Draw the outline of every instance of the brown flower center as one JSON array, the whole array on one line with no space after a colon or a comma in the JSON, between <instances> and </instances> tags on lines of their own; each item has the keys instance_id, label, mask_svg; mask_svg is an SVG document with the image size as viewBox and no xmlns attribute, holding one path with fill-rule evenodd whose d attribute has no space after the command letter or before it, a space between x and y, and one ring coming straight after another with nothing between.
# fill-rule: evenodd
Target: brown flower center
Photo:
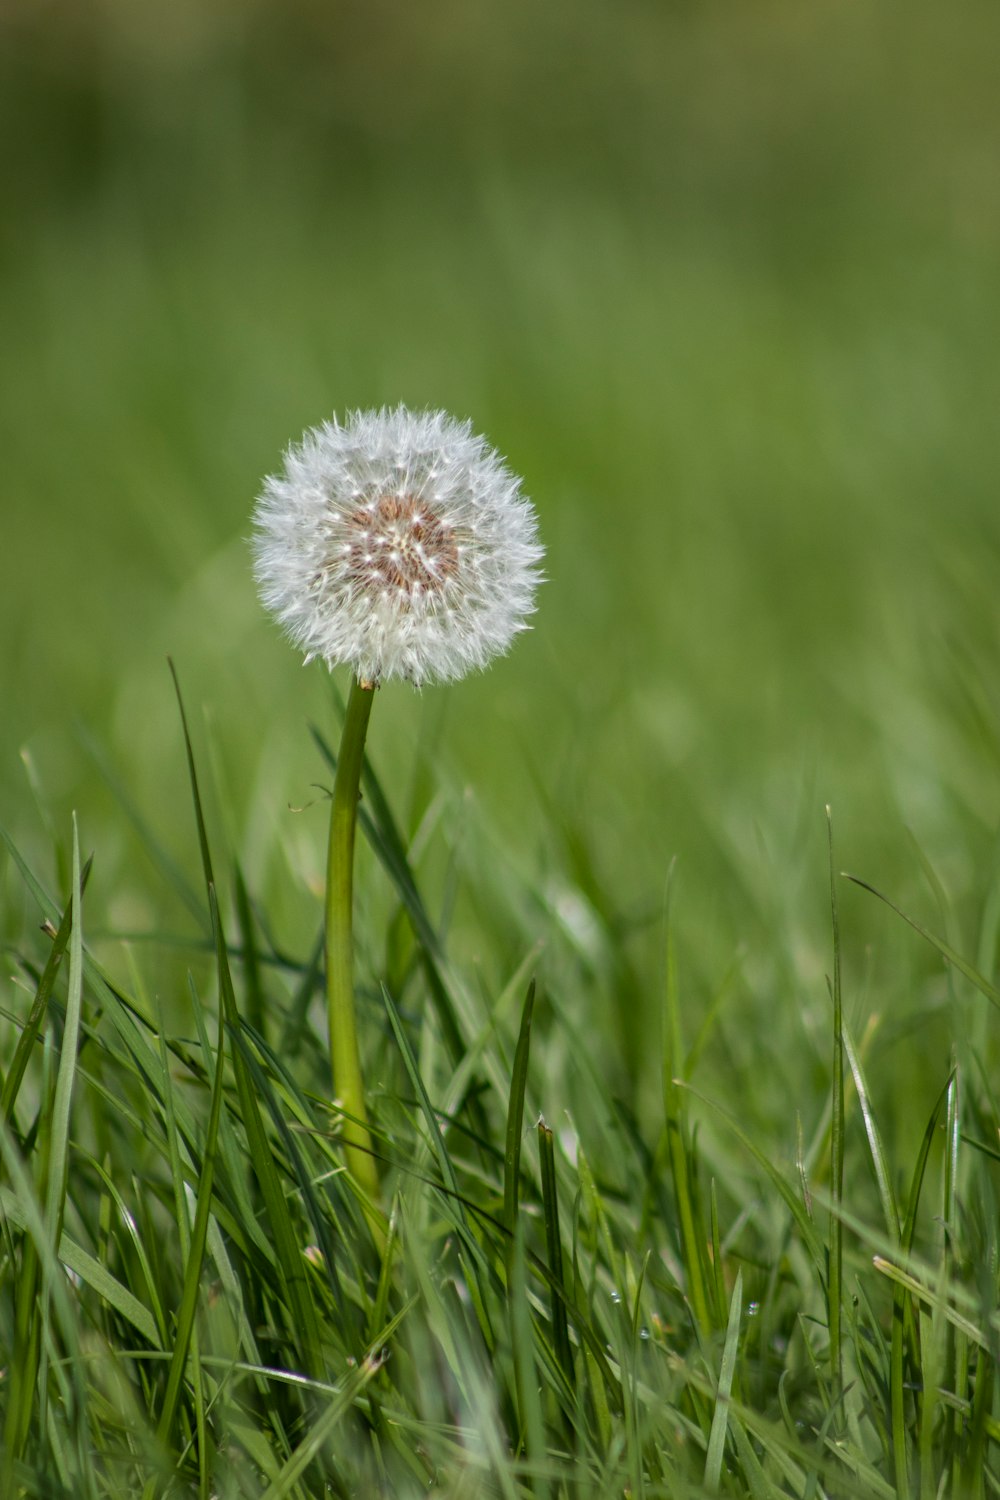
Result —
<instances>
[{"instance_id":1,"label":"brown flower center","mask_svg":"<svg viewBox=\"0 0 1000 1500\"><path fill-rule=\"evenodd\" d=\"M453 529L437 515L423 498L407 494L387 494L353 511L347 518L349 550L346 561L347 575L364 586L391 589L408 595L441 591L458 570L459 552Z\"/></svg>"}]
</instances>

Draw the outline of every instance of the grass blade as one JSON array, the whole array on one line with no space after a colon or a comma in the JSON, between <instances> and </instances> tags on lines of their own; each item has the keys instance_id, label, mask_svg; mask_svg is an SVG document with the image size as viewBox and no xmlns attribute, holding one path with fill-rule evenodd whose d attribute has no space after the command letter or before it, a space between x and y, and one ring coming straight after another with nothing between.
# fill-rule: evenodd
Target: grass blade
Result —
<instances>
[{"instance_id":1,"label":"grass blade","mask_svg":"<svg viewBox=\"0 0 1000 1500\"><path fill-rule=\"evenodd\" d=\"M828 1220L829 1247L828 1312L831 1375L837 1396L843 1385L843 1354L841 1341L843 1228L838 1210L843 1198L844 1166L844 1057L840 933L837 897L831 808L827 806L829 870L833 948L833 1036L831 1138L831 1186L833 1210Z\"/></svg>"},{"instance_id":2,"label":"grass blade","mask_svg":"<svg viewBox=\"0 0 1000 1500\"><path fill-rule=\"evenodd\" d=\"M57 930L27 1018L21 1031L12 1061L0 1092L0 1113L7 1124L11 1122L19 1090L45 1014L62 958L69 940L76 897L71 895ZM81 873L80 892L84 893L92 866L92 858L88 858Z\"/></svg>"},{"instance_id":3,"label":"grass blade","mask_svg":"<svg viewBox=\"0 0 1000 1500\"><path fill-rule=\"evenodd\" d=\"M543 1209L547 1258L551 1275L550 1300L553 1341L557 1360L572 1390L575 1378L574 1364L569 1338L563 1287L563 1265L553 1140L553 1132L541 1119L537 1126L538 1136Z\"/></svg>"},{"instance_id":4,"label":"grass blade","mask_svg":"<svg viewBox=\"0 0 1000 1500\"><path fill-rule=\"evenodd\" d=\"M710 1494L719 1493L722 1466L738 1347L742 1305L742 1271L738 1271L730 1304L729 1316L704 1471L704 1487Z\"/></svg>"},{"instance_id":5,"label":"grass blade","mask_svg":"<svg viewBox=\"0 0 1000 1500\"><path fill-rule=\"evenodd\" d=\"M157 1440L166 1447L175 1422L194 1326L204 1261L212 1200L216 1150L223 1095L225 1022L221 1011L209 1118L201 1160L201 1172L196 1210L185 1274L167 1386L157 1428ZM214 899L214 892L210 892L213 926L218 926L218 914Z\"/></svg>"},{"instance_id":6,"label":"grass blade","mask_svg":"<svg viewBox=\"0 0 1000 1500\"><path fill-rule=\"evenodd\" d=\"M703 1337L709 1338L713 1327L707 1293L703 1246L708 1241L693 1196L693 1174L689 1165L690 1144L687 1137L684 1101L682 1094L683 1053L680 1016L680 1002L675 949L668 891L667 918L666 983L663 1007L662 1062L663 1102L668 1155L670 1161L688 1285L688 1291L695 1322Z\"/></svg>"},{"instance_id":7,"label":"grass blade","mask_svg":"<svg viewBox=\"0 0 1000 1500\"><path fill-rule=\"evenodd\" d=\"M956 969L987 999L995 1006L1000 1008L1000 991L994 986L949 944L904 912L871 884L845 871L845 878L877 897L938 951L945 960Z\"/></svg>"},{"instance_id":8,"label":"grass blade","mask_svg":"<svg viewBox=\"0 0 1000 1500\"><path fill-rule=\"evenodd\" d=\"M518 1213L520 1166L525 1095L529 1060L531 1028L536 994L535 980L529 984L523 1008L511 1079L505 1138L504 1177L504 1223L509 1233L513 1236Z\"/></svg>"},{"instance_id":9,"label":"grass blade","mask_svg":"<svg viewBox=\"0 0 1000 1500\"><path fill-rule=\"evenodd\" d=\"M212 920L223 1013L234 1037L233 1060L241 1116L247 1137L250 1157L264 1200L285 1292L289 1332L300 1341L307 1373L319 1376L323 1373L318 1320L305 1273L302 1248L295 1231L257 1103L253 1083L240 1042L240 1022L221 919L217 903L210 851L191 739L176 673L171 662L185 745L203 869Z\"/></svg>"}]
</instances>

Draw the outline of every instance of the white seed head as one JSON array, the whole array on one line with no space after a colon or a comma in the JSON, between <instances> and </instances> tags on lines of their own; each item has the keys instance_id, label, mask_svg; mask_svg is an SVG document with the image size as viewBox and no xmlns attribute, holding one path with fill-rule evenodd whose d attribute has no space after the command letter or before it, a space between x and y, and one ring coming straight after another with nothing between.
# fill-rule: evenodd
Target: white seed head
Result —
<instances>
[{"instance_id":1,"label":"white seed head","mask_svg":"<svg viewBox=\"0 0 1000 1500\"><path fill-rule=\"evenodd\" d=\"M438 412L413 413L402 407L349 414L342 425L336 418L308 432L286 452L284 472L266 478L254 515L255 573L262 601L309 659L321 656L330 667L348 663L362 683L402 676L416 683L457 679L506 651L532 611L542 550L532 504L520 493L520 481L470 425Z\"/></svg>"}]
</instances>

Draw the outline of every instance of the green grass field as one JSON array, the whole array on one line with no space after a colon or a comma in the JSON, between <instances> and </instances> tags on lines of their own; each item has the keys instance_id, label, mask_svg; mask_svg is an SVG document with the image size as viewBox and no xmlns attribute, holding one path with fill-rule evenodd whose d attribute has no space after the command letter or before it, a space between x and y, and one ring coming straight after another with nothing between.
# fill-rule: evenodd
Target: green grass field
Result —
<instances>
[{"instance_id":1,"label":"green grass field","mask_svg":"<svg viewBox=\"0 0 1000 1500\"><path fill-rule=\"evenodd\" d=\"M999 210L995 8L663 5L449 6L176 5L163 15L95 1L0 16L2 509L0 847L0 1496L71 1499L409 1497L978 1497L1000 1492L998 1133L1000 874ZM325 1051L320 954L327 805L346 679L302 666L255 599L247 540L255 495L287 444L333 411L400 402L467 415L525 478L548 552L535 627L490 673L446 689L386 685L372 715L356 910L362 1045L388 1228L372 1230L344 1167ZM170 655L183 689L219 902L216 942Z\"/></svg>"}]
</instances>

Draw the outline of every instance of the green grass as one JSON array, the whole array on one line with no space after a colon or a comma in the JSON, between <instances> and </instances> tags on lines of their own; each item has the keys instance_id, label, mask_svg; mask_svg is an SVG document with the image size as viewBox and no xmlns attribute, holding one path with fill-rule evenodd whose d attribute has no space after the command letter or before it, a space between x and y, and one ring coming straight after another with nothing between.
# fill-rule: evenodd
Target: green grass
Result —
<instances>
[{"instance_id":1,"label":"green grass","mask_svg":"<svg viewBox=\"0 0 1000 1500\"><path fill-rule=\"evenodd\" d=\"M1000 1119L984 1063L958 1025L919 1141L892 1152L869 1074L878 1061L878 1031L855 1037L839 1008L827 1007L828 1084L783 1101L791 1132L781 1153L770 1147L752 1096L766 1078L725 1099L698 1086L696 1059L741 1023L711 1012L693 1038L673 938L667 946L658 1019L643 1044L662 1058L662 1105L641 1121L572 1017L582 995L619 963L617 934L593 912L585 956L567 928L542 959L533 948L541 889L508 881L509 908L494 915L510 965L509 983L493 991L452 964L424 875L435 843L454 848L449 818L414 843L403 834L370 765L362 823L388 902L367 943L385 956L365 977L371 1119L390 1227L375 1234L343 1166L321 1032L302 1021L323 1008L313 943L297 955L276 949L250 892L218 911L215 862L205 835L203 928L215 933L214 960L201 940L190 943L189 1032L169 1028L138 974L125 987L92 954L77 842L70 891L57 901L8 845L44 929L14 950L27 1006L7 1013L15 1052L4 1089L2 1304L5 1494L414 1495L421 1493L521 1495L987 1495L995 1486L993 1368L998 1330L995 1142ZM955 1016L1000 1005L997 988L936 933L912 937L943 962ZM827 938L830 974L840 976L842 929L835 921ZM206 1005L221 1014L215 1040Z\"/></svg>"},{"instance_id":2,"label":"green grass","mask_svg":"<svg viewBox=\"0 0 1000 1500\"><path fill-rule=\"evenodd\" d=\"M308 7L178 8L169 33L115 9L54 5L4 21L0 110L12 231L0 237L3 534L0 915L0 1495L50 1497L607 1496L987 1497L997 1492L1000 666L996 412L1000 395L994 7L869 13L759 5L727 11L583 0L573 11L381 6L327 20ZM372 721L355 888L361 1043L387 1226L376 1237L344 1171L326 1064L321 933L325 834L340 716L324 672L302 670L254 600L245 538L256 487L288 441L335 408L401 400L468 414L525 477L549 552L535 629L493 672L448 690L383 689ZM206 829L201 841L166 654L183 684Z\"/></svg>"}]
</instances>

